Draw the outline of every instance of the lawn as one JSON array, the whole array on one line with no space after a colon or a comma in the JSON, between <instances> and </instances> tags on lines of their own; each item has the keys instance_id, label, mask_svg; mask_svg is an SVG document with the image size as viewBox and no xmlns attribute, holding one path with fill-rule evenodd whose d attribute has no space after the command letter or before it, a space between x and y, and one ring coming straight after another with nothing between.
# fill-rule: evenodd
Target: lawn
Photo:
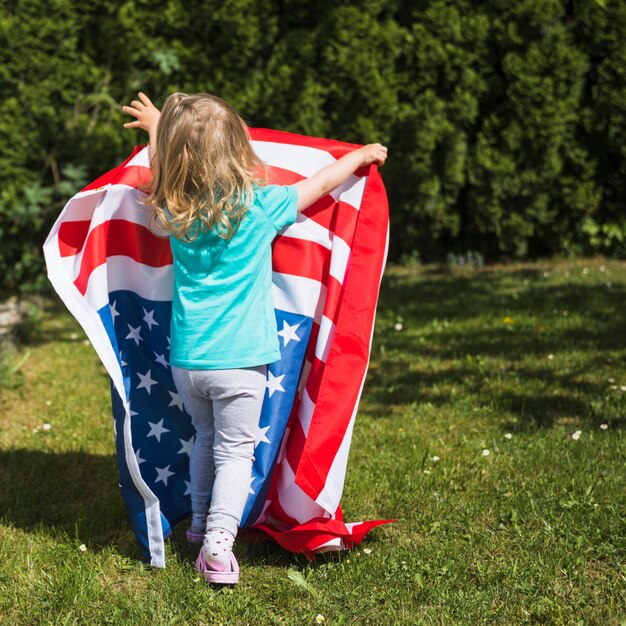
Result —
<instances>
[{"instance_id":1,"label":"lawn","mask_svg":"<svg viewBox=\"0 0 626 626\"><path fill-rule=\"evenodd\" d=\"M235 544L242 580L235 588L213 589L198 578L192 564L198 551L186 545L182 522L166 544L167 567L162 570L143 565L118 491L108 376L78 324L56 297L46 300L41 318L31 329L15 358L31 354L0 390L3 413L0 435L0 624L136 624L315 625L494 624L626 624L626 263L598 258L470 268L389 267L383 279L370 365L355 427L342 504L346 520L397 518L397 522L373 530L361 545L348 552L321 555L312 563L269 542Z\"/></svg>"}]
</instances>

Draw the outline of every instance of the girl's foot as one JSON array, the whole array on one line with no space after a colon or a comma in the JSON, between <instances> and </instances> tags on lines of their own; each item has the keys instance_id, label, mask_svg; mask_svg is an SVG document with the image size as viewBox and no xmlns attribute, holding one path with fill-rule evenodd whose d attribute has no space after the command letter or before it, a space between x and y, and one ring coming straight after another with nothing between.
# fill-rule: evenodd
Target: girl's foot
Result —
<instances>
[{"instance_id":1,"label":"girl's foot","mask_svg":"<svg viewBox=\"0 0 626 626\"><path fill-rule=\"evenodd\" d=\"M235 537L230 531L219 528L211 528L205 533L202 549L205 561L208 567L217 571L231 571L231 558L232 548Z\"/></svg>"},{"instance_id":2,"label":"girl's foot","mask_svg":"<svg viewBox=\"0 0 626 626\"><path fill-rule=\"evenodd\" d=\"M201 547L196 563L196 570L201 572L207 582L217 584L236 584L239 580L239 566L235 557L234 553L230 552L230 562L228 570L216 570L210 567L205 561L203 549Z\"/></svg>"}]
</instances>

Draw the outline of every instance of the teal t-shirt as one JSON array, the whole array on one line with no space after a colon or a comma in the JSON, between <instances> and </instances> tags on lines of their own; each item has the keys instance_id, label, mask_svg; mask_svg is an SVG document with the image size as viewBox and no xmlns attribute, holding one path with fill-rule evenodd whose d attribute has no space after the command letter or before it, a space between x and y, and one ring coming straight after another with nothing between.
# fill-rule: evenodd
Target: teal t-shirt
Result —
<instances>
[{"instance_id":1,"label":"teal t-shirt","mask_svg":"<svg viewBox=\"0 0 626 626\"><path fill-rule=\"evenodd\" d=\"M170 348L170 365L188 369L225 369L249 367L272 363L280 358L277 330L272 294L271 244L278 231L295 222L297 215L297 191L295 187L278 185L255 186L253 199L233 238L227 242L212 232L201 233L191 244L170 236L174 271L174 289L172 305Z\"/></svg>"}]
</instances>

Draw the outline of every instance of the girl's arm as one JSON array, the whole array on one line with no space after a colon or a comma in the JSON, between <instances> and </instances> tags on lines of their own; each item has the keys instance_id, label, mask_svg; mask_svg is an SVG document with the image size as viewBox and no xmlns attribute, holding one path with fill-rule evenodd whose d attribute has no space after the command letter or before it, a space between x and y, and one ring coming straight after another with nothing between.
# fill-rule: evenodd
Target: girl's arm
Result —
<instances>
[{"instance_id":1,"label":"girl's arm","mask_svg":"<svg viewBox=\"0 0 626 626\"><path fill-rule=\"evenodd\" d=\"M156 157L156 134L157 124L160 116L160 112L153 104L147 96L141 92L137 93L141 101L133 100L130 106L123 106L121 110L137 118L137 121L130 122L124 124L124 128L140 128L147 131L149 135L150 147L150 155L151 163Z\"/></svg>"},{"instance_id":2,"label":"girl's arm","mask_svg":"<svg viewBox=\"0 0 626 626\"><path fill-rule=\"evenodd\" d=\"M384 164L387 156L387 148L379 144L369 144L347 154L334 163L323 168L312 177L298 182L294 185L298 193L298 212L310 206L322 197L337 187L360 167L374 163L380 166Z\"/></svg>"}]
</instances>

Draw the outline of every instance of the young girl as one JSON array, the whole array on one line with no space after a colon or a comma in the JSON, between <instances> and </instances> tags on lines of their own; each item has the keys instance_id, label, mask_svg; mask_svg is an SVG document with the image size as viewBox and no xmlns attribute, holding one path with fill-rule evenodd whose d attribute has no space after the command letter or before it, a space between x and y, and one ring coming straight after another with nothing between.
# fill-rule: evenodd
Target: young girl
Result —
<instances>
[{"instance_id":1,"label":"young girl","mask_svg":"<svg viewBox=\"0 0 626 626\"><path fill-rule=\"evenodd\" d=\"M137 119L123 127L144 129L149 133L152 174L151 192L145 202L155 207L154 216L170 234L174 269L174 287L170 335L170 364L175 384L197 432L190 459L192 522L186 538L203 543L195 565L210 583L236 583L240 572L232 549L249 491L255 441L266 385L267 365L281 358L272 298L271 242L280 230L296 221L298 213L338 186L362 165L385 163L387 149L379 144L368 145L351 152L309 178L288 186L264 184L263 165L252 149L247 126L231 105L214 95L175 93L166 99L161 114L145 94L139 92L139 99L122 109Z\"/></svg>"}]
</instances>

